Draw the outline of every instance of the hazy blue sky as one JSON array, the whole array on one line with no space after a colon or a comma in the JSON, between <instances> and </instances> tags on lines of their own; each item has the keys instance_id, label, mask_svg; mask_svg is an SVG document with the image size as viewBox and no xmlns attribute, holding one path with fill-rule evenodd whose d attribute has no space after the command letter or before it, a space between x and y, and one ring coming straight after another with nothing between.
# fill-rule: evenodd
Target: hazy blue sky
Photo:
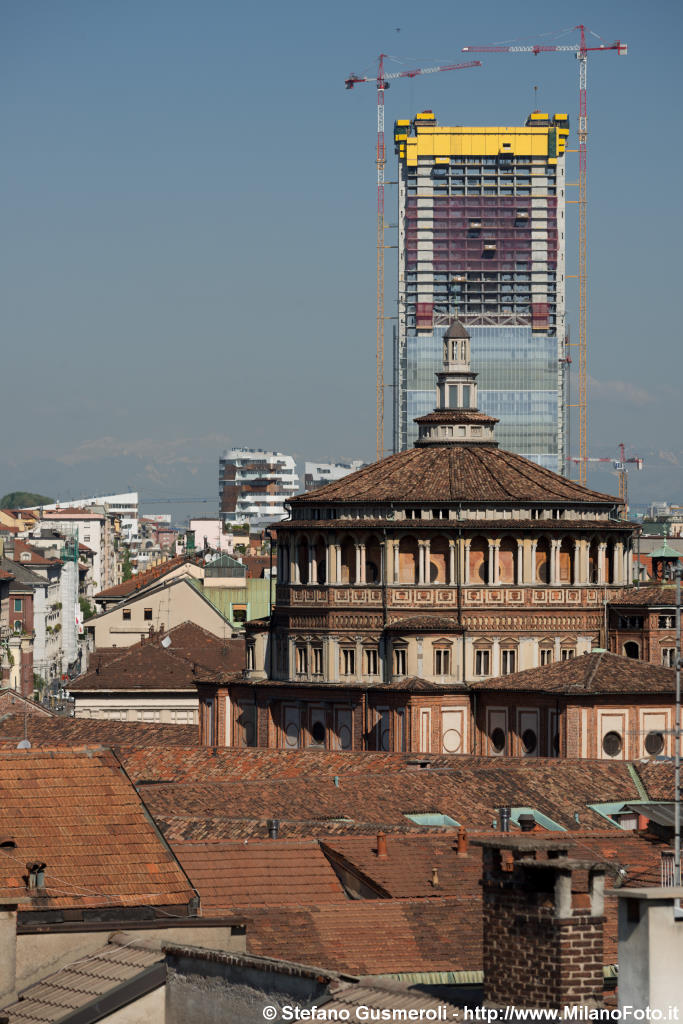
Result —
<instances>
[{"instance_id":1,"label":"hazy blue sky","mask_svg":"<svg viewBox=\"0 0 683 1024\"><path fill-rule=\"evenodd\" d=\"M3 450L0 454L0 490L35 489L59 496L135 486L148 497L215 497L218 454L227 443L280 448L302 458L374 457L375 165L375 90L367 85L345 92L344 77L371 72L380 50L401 57L404 67L460 60L462 45L536 39L584 21L609 42L618 37L629 43L629 57L598 53L589 63L590 165L590 435L593 454L611 454L620 440L648 460L646 471L631 478L633 494L683 500L681 305L681 5L673 0L634 2L461 4L422 0L233 4L209 0L3 0L0 30L0 192ZM482 69L400 81L387 94L387 125L430 106L443 123L523 123L538 85L541 108L568 111L575 127L578 74L573 56L488 56ZM596 472L590 483L612 491L615 478ZM394 220L395 189L387 190L387 220ZM387 300L395 298L395 279L388 270ZM570 290L570 315L576 330L575 294Z\"/></svg>"}]
</instances>

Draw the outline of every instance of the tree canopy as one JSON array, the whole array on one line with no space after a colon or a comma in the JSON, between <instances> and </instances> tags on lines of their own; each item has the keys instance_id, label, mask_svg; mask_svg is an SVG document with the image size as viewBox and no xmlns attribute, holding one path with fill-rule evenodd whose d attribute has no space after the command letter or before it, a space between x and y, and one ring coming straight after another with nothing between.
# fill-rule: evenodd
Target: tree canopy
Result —
<instances>
[{"instance_id":1,"label":"tree canopy","mask_svg":"<svg viewBox=\"0 0 683 1024\"><path fill-rule=\"evenodd\" d=\"M15 491L7 494L0 498L0 508L9 509L18 509L41 505L50 504L54 502L54 498L31 492Z\"/></svg>"}]
</instances>

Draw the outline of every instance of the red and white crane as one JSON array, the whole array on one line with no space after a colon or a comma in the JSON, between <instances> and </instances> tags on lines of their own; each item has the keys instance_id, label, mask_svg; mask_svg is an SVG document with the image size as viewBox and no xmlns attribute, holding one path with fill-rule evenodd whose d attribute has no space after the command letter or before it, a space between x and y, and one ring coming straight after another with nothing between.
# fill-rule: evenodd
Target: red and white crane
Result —
<instances>
[{"instance_id":1,"label":"red and white crane","mask_svg":"<svg viewBox=\"0 0 683 1024\"><path fill-rule=\"evenodd\" d=\"M619 454L617 458L582 457L571 457L566 460L574 463L589 462L612 463L613 469L617 473L619 481L619 497L624 506L624 514L628 516L628 464L634 464L637 470L642 470L644 462L642 458L634 456L629 458L625 457L625 447L623 443L618 443Z\"/></svg>"},{"instance_id":2,"label":"red and white crane","mask_svg":"<svg viewBox=\"0 0 683 1024\"><path fill-rule=\"evenodd\" d=\"M536 55L543 53L574 53L578 61L579 73L579 115L578 119L579 189L579 270L578 277L579 285L578 396L579 438L579 456L577 460L579 464L579 482L585 485L587 481L588 445L587 374L587 160L588 153L587 72L588 53L602 51L616 51L619 56L627 56L627 45L618 40L612 44L587 45L585 25L578 25L573 28L580 32L580 41L574 44L554 45L537 44L501 46L463 46L464 53L529 53Z\"/></svg>"},{"instance_id":3,"label":"red and white crane","mask_svg":"<svg viewBox=\"0 0 683 1024\"><path fill-rule=\"evenodd\" d=\"M384 94L391 80L441 72L467 69L481 66L481 62L477 60L458 64L441 65L387 73L384 69L385 54L379 54L377 76L360 76L352 74L345 81L345 87L349 90L360 84L372 83L376 85L377 93L377 149L376 153L377 173L377 334L376 353L377 375L377 460L382 459L384 452L384 247L384 196L386 153L384 133Z\"/></svg>"}]
</instances>

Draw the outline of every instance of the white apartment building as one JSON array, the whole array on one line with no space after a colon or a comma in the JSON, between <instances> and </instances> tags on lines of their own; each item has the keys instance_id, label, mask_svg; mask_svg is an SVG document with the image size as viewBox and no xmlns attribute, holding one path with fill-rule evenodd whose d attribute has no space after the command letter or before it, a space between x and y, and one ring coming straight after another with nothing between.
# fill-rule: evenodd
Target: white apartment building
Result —
<instances>
[{"instance_id":1,"label":"white apartment building","mask_svg":"<svg viewBox=\"0 0 683 1024\"><path fill-rule=\"evenodd\" d=\"M299 479L294 458L280 452L241 448L233 448L226 451L219 461L219 499L221 516L225 522L248 522L254 525L282 520L286 517L285 503L299 491Z\"/></svg>"},{"instance_id":2,"label":"white apartment building","mask_svg":"<svg viewBox=\"0 0 683 1024\"><path fill-rule=\"evenodd\" d=\"M109 515L120 519L121 527L121 537L124 543L128 543L133 536L137 535L139 514L139 492L127 492L116 494L86 497L69 501L62 501L41 506L44 511L53 511L65 509L87 509L104 507Z\"/></svg>"},{"instance_id":3,"label":"white apartment building","mask_svg":"<svg viewBox=\"0 0 683 1024\"><path fill-rule=\"evenodd\" d=\"M362 468L366 464L361 460L353 460L349 462L330 463L305 461L305 490L310 491L329 483L343 478L347 475Z\"/></svg>"},{"instance_id":4,"label":"white apartment building","mask_svg":"<svg viewBox=\"0 0 683 1024\"><path fill-rule=\"evenodd\" d=\"M116 562L114 542L115 532L113 521L102 507L100 511L61 507L54 511L44 510L42 521L67 537L77 538L78 542L91 549L93 553L93 580L96 593L117 583Z\"/></svg>"}]
</instances>

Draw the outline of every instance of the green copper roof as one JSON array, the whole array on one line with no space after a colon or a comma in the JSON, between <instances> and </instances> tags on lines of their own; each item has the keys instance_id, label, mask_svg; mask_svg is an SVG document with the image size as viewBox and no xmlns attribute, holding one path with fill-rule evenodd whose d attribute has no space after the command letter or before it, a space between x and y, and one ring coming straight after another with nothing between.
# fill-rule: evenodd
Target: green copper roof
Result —
<instances>
[{"instance_id":1,"label":"green copper roof","mask_svg":"<svg viewBox=\"0 0 683 1024\"><path fill-rule=\"evenodd\" d=\"M651 558L672 558L679 559L682 557L680 553L671 547L665 540L662 546L651 553Z\"/></svg>"}]
</instances>

